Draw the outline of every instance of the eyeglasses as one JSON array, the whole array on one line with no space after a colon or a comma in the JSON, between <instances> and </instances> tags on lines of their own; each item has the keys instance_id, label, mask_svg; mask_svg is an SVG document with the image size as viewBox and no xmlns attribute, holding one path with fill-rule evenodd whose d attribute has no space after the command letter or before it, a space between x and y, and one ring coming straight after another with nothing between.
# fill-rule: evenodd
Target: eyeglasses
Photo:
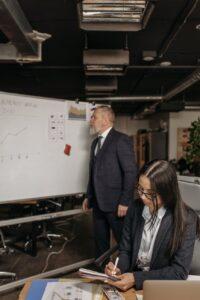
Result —
<instances>
[{"instance_id":1,"label":"eyeglasses","mask_svg":"<svg viewBox=\"0 0 200 300\"><path fill-rule=\"evenodd\" d=\"M146 190L142 188L138 183L136 186L136 189L140 197L143 195L145 195L146 198L150 200L153 200L156 196L156 192L152 190L148 189L150 190Z\"/></svg>"}]
</instances>

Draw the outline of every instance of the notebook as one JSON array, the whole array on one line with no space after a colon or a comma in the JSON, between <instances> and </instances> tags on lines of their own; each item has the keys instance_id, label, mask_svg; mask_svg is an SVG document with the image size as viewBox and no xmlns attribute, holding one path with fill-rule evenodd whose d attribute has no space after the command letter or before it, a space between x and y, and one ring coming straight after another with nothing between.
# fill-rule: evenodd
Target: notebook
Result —
<instances>
[{"instance_id":1,"label":"notebook","mask_svg":"<svg viewBox=\"0 0 200 300\"><path fill-rule=\"evenodd\" d=\"M119 279L113 276L106 275L105 273L100 273L92 270L81 268L79 270L79 275L84 278L87 278L96 280L100 280L104 281L108 279L114 281L118 281Z\"/></svg>"}]
</instances>

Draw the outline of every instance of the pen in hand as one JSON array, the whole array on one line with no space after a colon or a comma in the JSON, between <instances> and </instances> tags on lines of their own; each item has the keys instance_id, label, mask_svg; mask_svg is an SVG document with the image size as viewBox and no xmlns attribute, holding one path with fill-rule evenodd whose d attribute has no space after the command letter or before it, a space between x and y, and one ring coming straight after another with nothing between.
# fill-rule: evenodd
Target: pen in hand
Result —
<instances>
[{"instance_id":1,"label":"pen in hand","mask_svg":"<svg viewBox=\"0 0 200 300\"><path fill-rule=\"evenodd\" d=\"M112 271L112 275L116 275L116 269L119 261L119 257L117 257L115 261L114 267Z\"/></svg>"}]
</instances>

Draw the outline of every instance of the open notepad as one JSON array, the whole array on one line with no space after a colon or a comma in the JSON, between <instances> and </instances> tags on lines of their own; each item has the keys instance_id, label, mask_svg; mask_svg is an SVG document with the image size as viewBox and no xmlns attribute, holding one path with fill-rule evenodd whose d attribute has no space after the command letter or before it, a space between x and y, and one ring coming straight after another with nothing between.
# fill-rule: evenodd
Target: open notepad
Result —
<instances>
[{"instance_id":1,"label":"open notepad","mask_svg":"<svg viewBox=\"0 0 200 300\"><path fill-rule=\"evenodd\" d=\"M98 272L91 270L83 268L80 268L79 271L79 275L82 277L91 279L104 281L108 279L114 281L116 281L121 280L119 279L114 276L106 275L108 274Z\"/></svg>"}]
</instances>

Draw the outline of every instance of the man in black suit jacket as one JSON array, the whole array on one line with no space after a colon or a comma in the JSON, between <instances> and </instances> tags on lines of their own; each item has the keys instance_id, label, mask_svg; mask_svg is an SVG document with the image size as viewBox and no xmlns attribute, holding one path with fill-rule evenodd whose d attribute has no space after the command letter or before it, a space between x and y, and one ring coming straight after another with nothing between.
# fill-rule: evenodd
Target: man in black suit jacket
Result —
<instances>
[{"instance_id":1,"label":"man in black suit jacket","mask_svg":"<svg viewBox=\"0 0 200 300\"><path fill-rule=\"evenodd\" d=\"M113 129L114 117L113 110L109 107L105 106L101 106L96 108L91 118L91 127L99 136L92 142L89 171L89 179L87 193L87 197L83 203L83 210L88 210L89 208L93 208L93 217L94 231L96 250L95 256L98 257L110 248L110 227L112 230L116 241L119 242L121 235L124 217L126 214L129 202L133 199L133 192L136 174L136 167L134 158L133 145L130 138L128 136Z\"/></svg>"}]
</instances>

